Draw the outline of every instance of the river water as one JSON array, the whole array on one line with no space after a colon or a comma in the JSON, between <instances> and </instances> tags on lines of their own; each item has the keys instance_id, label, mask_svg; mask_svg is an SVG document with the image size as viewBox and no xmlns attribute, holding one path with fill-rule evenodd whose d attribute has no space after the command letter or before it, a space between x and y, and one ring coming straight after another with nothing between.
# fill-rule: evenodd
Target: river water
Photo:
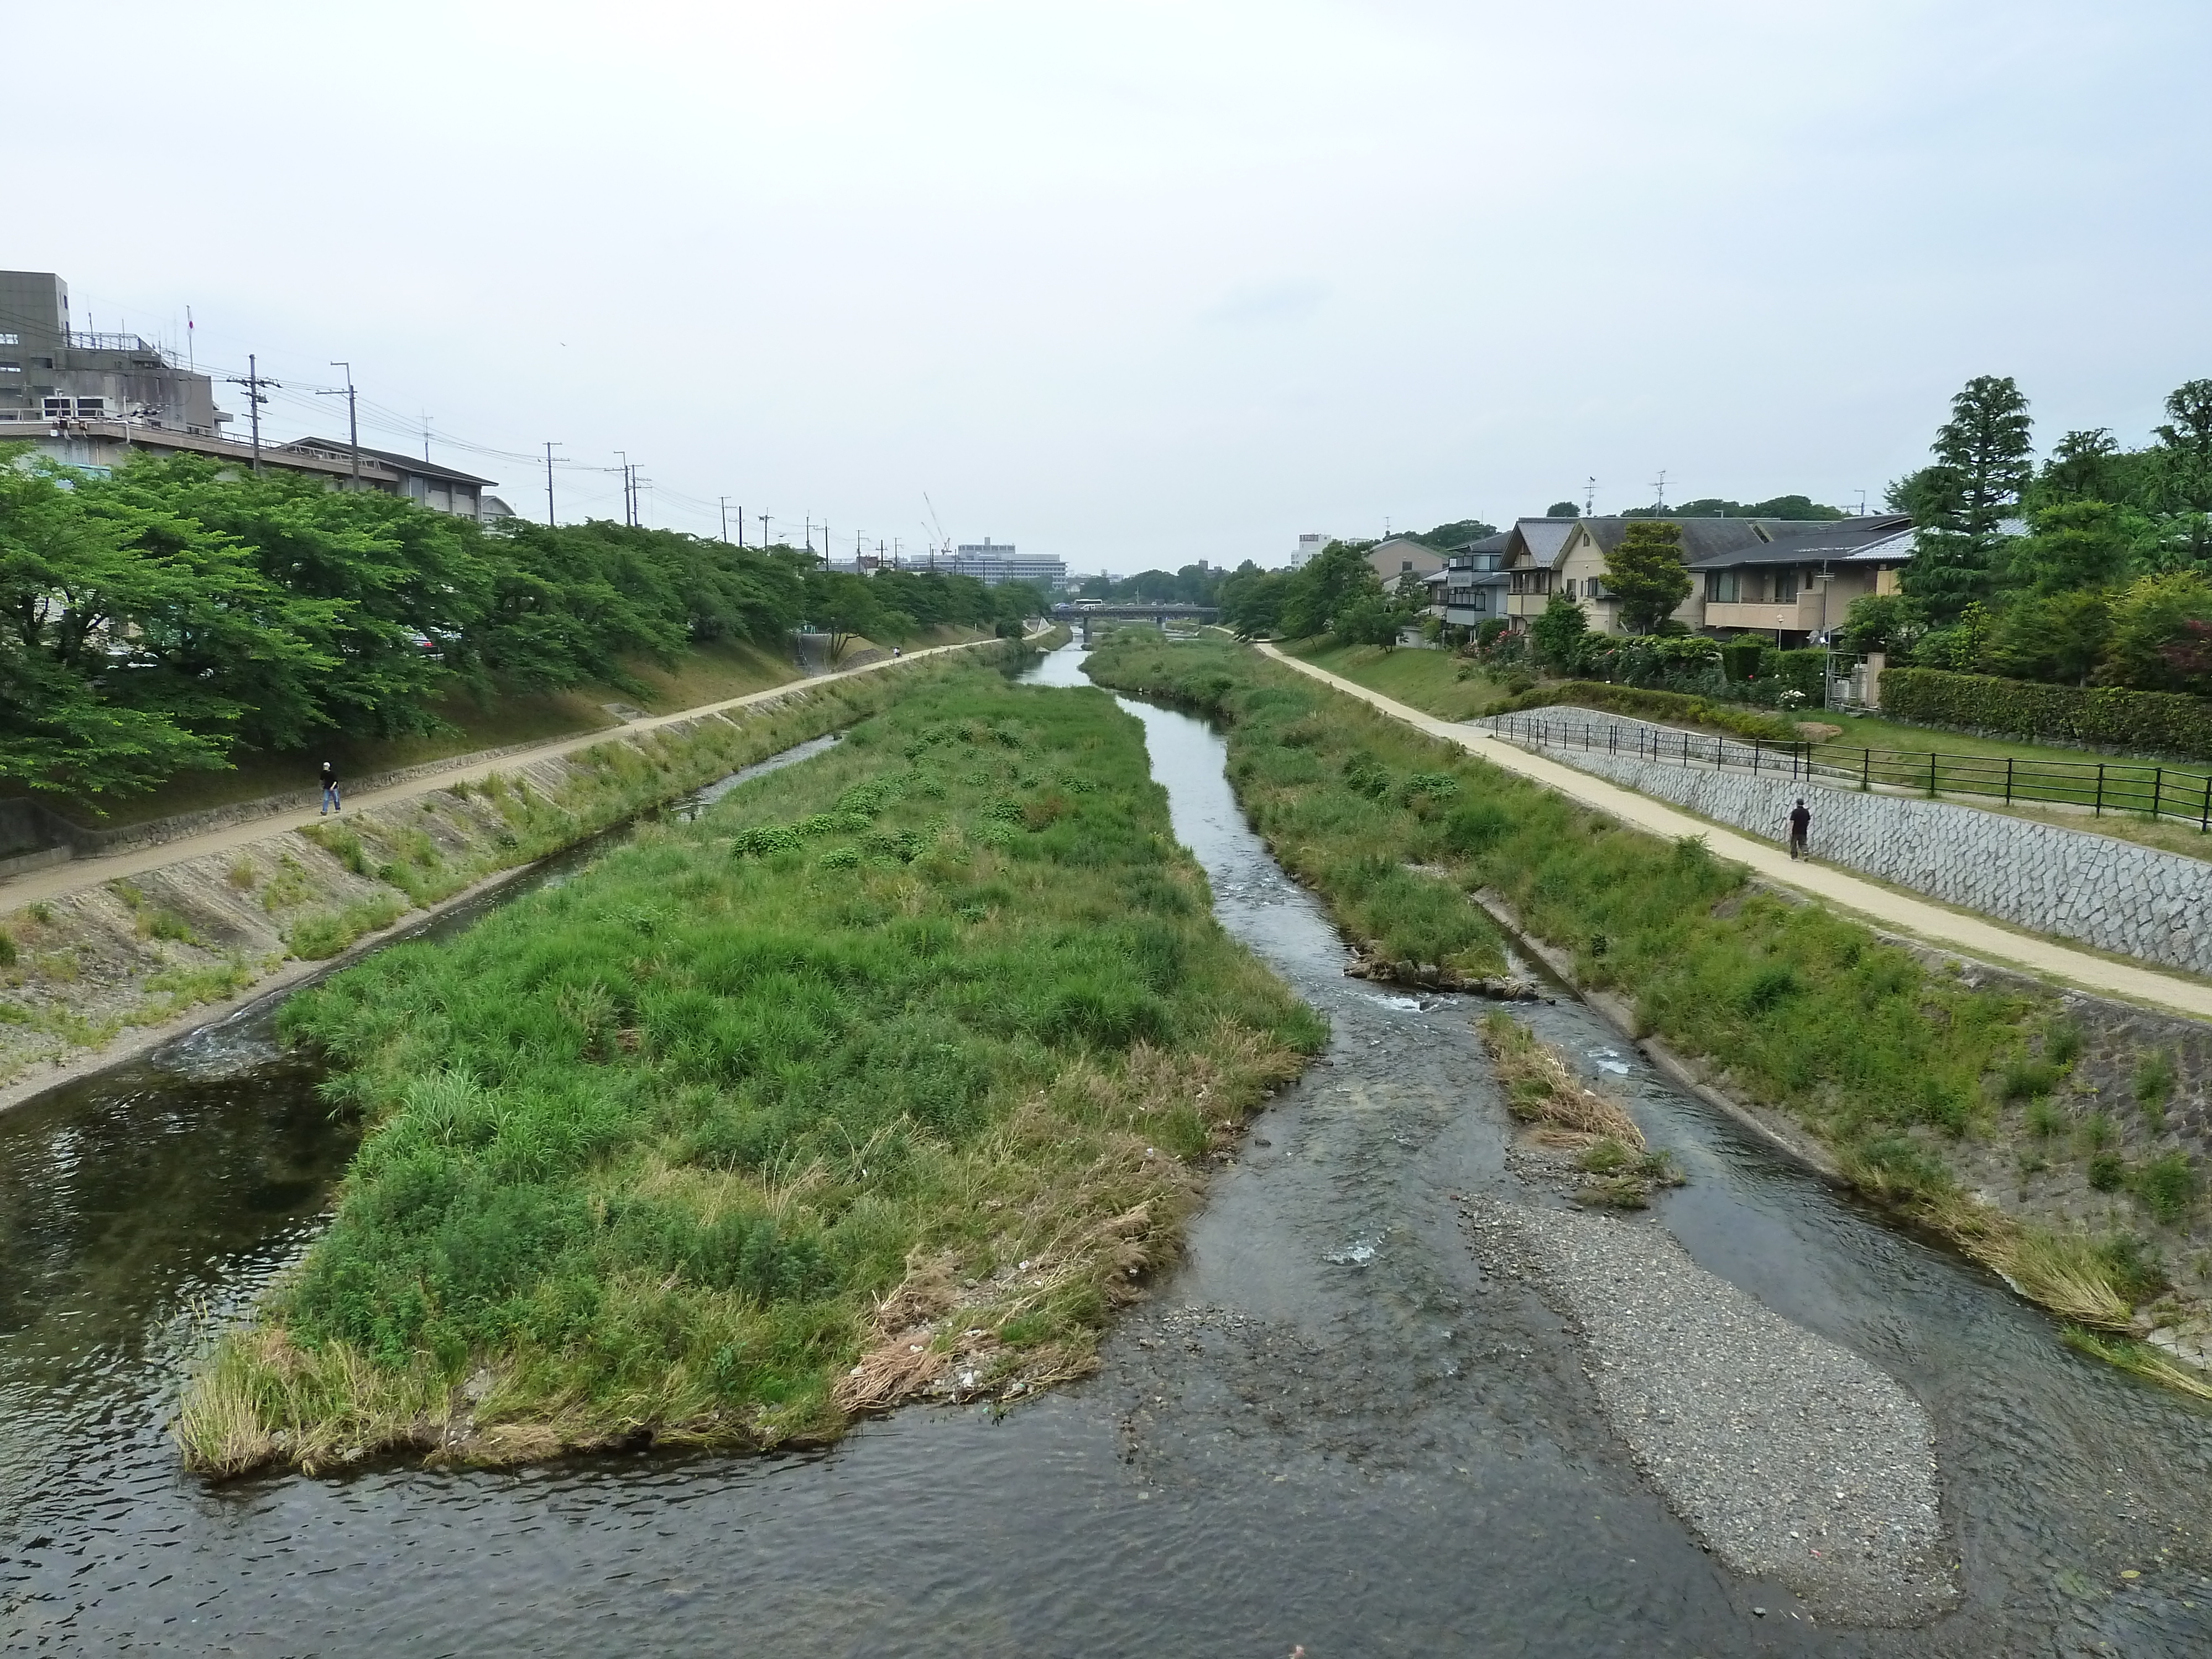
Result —
<instances>
[{"instance_id":1,"label":"river water","mask_svg":"<svg viewBox=\"0 0 2212 1659\"><path fill-rule=\"evenodd\" d=\"M1917 1631L1816 1627L1781 1587L1736 1579L1708 1556L1635 1472L1599 1414L1571 1335L1532 1293L1482 1274L1458 1229L1457 1194L1510 1191L1504 1118L1462 998L1397 998L1341 975L1346 951L1310 897L1285 878L1237 811L1215 733L1182 714L1125 702L1141 721L1181 838L1206 866L1220 917L1333 1021L1329 1054L1261 1116L1195 1225L1186 1263L1115 1329L1099 1376L1000 1417L984 1408L915 1409L863 1426L831 1452L775 1459L635 1455L488 1474L389 1467L333 1480L271 1477L210 1488L182 1474L162 1425L191 1354L312 1237L350 1146L318 1106L312 1069L270 1044L265 1015L248 1015L0 1118L0 1647L9 1652L300 1654L1217 1655L1520 1654L2196 1654L2212 1652L2212 1422L2191 1407L2068 1353L2048 1322L1982 1273L1880 1224L1707 1109L1670 1092L1595 1016L1569 1000L1524 1008L1543 1036L1624 1092L1655 1145L1674 1148L1692 1177L1656 1212L1699 1263L1904 1382L1934 1416L1966 1595L1957 1613ZM1074 647L1048 655L1026 678L1082 684Z\"/></svg>"}]
</instances>

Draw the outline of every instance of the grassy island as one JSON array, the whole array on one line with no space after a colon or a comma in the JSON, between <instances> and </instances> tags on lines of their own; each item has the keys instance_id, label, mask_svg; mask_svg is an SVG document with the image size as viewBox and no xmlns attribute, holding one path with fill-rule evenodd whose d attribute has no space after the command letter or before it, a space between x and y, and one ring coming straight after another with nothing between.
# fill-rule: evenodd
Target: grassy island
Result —
<instances>
[{"instance_id":1,"label":"grassy island","mask_svg":"<svg viewBox=\"0 0 2212 1659\"><path fill-rule=\"evenodd\" d=\"M365 1125L331 1226L246 1328L226 1337L190 1386L177 1428L191 1465L222 1475L276 1462L315 1469L396 1449L485 1463L647 1441L753 1448L834 1437L854 1414L916 1395L1004 1398L1087 1370L1103 1317L1174 1251L1212 1151L1323 1041L1321 1022L1213 921L1205 876L1174 840L1137 725L1099 691L1018 688L980 668L922 689L819 758L744 784L696 822L654 824L565 884L522 898L448 943L398 946L295 999L284 1029L330 1057L329 1097Z\"/></svg>"}]
</instances>

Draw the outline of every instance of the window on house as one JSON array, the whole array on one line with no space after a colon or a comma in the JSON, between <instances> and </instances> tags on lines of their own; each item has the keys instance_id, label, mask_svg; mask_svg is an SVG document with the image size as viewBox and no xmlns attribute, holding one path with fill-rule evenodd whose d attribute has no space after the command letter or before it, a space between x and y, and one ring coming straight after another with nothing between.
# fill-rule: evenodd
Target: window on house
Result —
<instances>
[{"instance_id":1,"label":"window on house","mask_svg":"<svg viewBox=\"0 0 2212 1659\"><path fill-rule=\"evenodd\" d=\"M1401 561L1401 574L1412 573L1413 568L1413 562L1409 559Z\"/></svg>"},{"instance_id":2,"label":"window on house","mask_svg":"<svg viewBox=\"0 0 2212 1659\"><path fill-rule=\"evenodd\" d=\"M43 412L47 418L67 418L71 413L71 399L66 397L51 396L43 398Z\"/></svg>"},{"instance_id":3,"label":"window on house","mask_svg":"<svg viewBox=\"0 0 2212 1659\"><path fill-rule=\"evenodd\" d=\"M76 413L80 417L98 418L104 417L106 411L105 399L100 398L80 398L76 400Z\"/></svg>"},{"instance_id":4,"label":"window on house","mask_svg":"<svg viewBox=\"0 0 2212 1659\"><path fill-rule=\"evenodd\" d=\"M0 361L0 374L21 374L21 366L19 362L11 361Z\"/></svg>"},{"instance_id":5,"label":"window on house","mask_svg":"<svg viewBox=\"0 0 2212 1659\"><path fill-rule=\"evenodd\" d=\"M1471 609L1479 611L1487 611L1488 589L1480 588L1474 591Z\"/></svg>"},{"instance_id":6,"label":"window on house","mask_svg":"<svg viewBox=\"0 0 2212 1659\"><path fill-rule=\"evenodd\" d=\"M13 331L0 331L0 346L16 346L20 344L20 333Z\"/></svg>"},{"instance_id":7,"label":"window on house","mask_svg":"<svg viewBox=\"0 0 2212 1659\"><path fill-rule=\"evenodd\" d=\"M1709 601L1719 603L1737 603L1741 595L1741 573L1731 569L1709 572L1707 577L1707 598Z\"/></svg>"},{"instance_id":8,"label":"window on house","mask_svg":"<svg viewBox=\"0 0 2212 1659\"><path fill-rule=\"evenodd\" d=\"M1799 573L1795 568L1778 568L1773 573L1774 590L1774 599L1777 604L1794 603L1798 597L1799 585Z\"/></svg>"}]
</instances>

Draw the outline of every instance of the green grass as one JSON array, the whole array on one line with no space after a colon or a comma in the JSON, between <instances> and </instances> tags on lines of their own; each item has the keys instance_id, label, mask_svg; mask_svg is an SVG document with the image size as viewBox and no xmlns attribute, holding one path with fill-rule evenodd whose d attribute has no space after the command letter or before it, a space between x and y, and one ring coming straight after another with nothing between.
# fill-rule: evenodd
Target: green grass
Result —
<instances>
[{"instance_id":1,"label":"green grass","mask_svg":"<svg viewBox=\"0 0 2212 1659\"><path fill-rule=\"evenodd\" d=\"M1854 1185L1954 1241L2070 1319L2124 1328L2131 1297L2103 1243L2038 1233L1970 1197L1948 1161L1953 1146L1995 1133L2005 1099L2047 1102L2081 1042L2050 996L1972 985L1815 904L1794 904L1750 886L1745 870L1711 858L1700 837L1672 843L1621 827L1553 793L1394 722L1247 649L1212 645L1166 647L1129 629L1092 654L1088 669L1100 682L1208 713L1227 727L1231 778L1246 812L1286 866L1324 896L1344 927L1362 936L1419 927L1457 929L1463 953L1479 951L1470 891L1487 888L1509 901L1529 931L1571 954L1578 983L1628 999L1640 1030L1710 1065L1734 1094L1796 1118L1830 1147ZM2196 1194L2185 1159L2134 1184L2138 1198L2160 1218L2186 1214ZM2117 1191L2130 1173L2107 1148L2111 1120L2092 1114L2079 1132L2094 1179ZM1418 881L1426 920L1376 913L1371 895ZM2056 1108L2036 1113L2031 1133L2055 1137L2067 1120ZM1455 779L1457 792L1439 798L1408 787L1429 775Z\"/></svg>"},{"instance_id":2,"label":"green grass","mask_svg":"<svg viewBox=\"0 0 2212 1659\"><path fill-rule=\"evenodd\" d=\"M1212 921L1204 876L1176 842L1135 723L1098 692L1018 688L974 667L931 672L830 754L741 787L697 823L653 825L567 884L516 902L448 944L398 946L294 1000L283 1028L331 1057L329 1097L368 1126L329 1230L248 1331L229 1338L192 1385L179 1427L191 1463L219 1474L281 1459L313 1467L408 1445L491 1462L643 1439L754 1447L833 1437L853 1415L955 1364L981 1389L1079 1373L1107 1311L1173 1249L1206 1154L1324 1038L1320 1023Z\"/></svg>"},{"instance_id":3,"label":"green grass","mask_svg":"<svg viewBox=\"0 0 2212 1659\"><path fill-rule=\"evenodd\" d=\"M1386 652L1381 647L1336 645L1324 638L1285 643L1285 650L1325 670L1439 717L1456 720L1469 719L1507 694L1504 685L1485 674L1477 665L1448 650L1401 647Z\"/></svg>"}]
</instances>

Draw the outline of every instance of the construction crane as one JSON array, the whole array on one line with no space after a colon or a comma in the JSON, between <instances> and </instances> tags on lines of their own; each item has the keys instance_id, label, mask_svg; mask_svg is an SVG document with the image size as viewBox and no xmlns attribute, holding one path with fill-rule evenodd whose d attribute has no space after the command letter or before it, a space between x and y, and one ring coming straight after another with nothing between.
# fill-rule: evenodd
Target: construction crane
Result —
<instances>
[{"instance_id":1,"label":"construction crane","mask_svg":"<svg viewBox=\"0 0 2212 1659\"><path fill-rule=\"evenodd\" d=\"M935 535L932 544L933 568L934 565L934 556L940 545L945 555L950 559L952 552L951 544L945 534L927 492L924 491L925 504L929 513L929 525Z\"/></svg>"}]
</instances>

